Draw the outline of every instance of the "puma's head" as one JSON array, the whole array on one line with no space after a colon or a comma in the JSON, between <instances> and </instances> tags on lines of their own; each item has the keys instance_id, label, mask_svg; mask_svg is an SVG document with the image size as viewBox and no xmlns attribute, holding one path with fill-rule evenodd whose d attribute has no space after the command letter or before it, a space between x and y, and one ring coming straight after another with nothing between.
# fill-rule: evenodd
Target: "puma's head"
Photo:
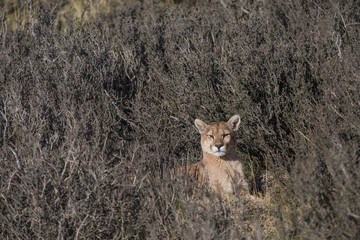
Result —
<instances>
[{"instance_id":1,"label":"puma's head","mask_svg":"<svg viewBox=\"0 0 360 240\"><path fill-rule=\"evenodd\" d=\"M200 133L201 135L201 143L202 149L204 153L208 153L216 156L221 157L231 153L235 153L236 147L236 138L234 132L238 130L240 122L240 117L237 115L232 116L227 122L219 121L221 122L214 122L207 125L202 121L198 119L195 120L195 125Z\"/></svg>"}]
</instances>

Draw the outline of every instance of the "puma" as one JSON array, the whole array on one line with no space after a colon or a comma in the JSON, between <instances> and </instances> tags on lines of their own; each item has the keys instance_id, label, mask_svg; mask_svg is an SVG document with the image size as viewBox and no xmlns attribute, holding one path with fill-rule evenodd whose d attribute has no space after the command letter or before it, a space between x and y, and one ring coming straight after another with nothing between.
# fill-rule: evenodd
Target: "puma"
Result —
<instances>
[{"instance_id":1,"label":"puma","mask_svg":"<svg viewBox=\"0 0 360 240\"><path fill-rule=\"evenodd\" d=\"M201 135L202 158L198 163L177 169L176 172L177 174L186 172L189 175L196 177L201 185L206 183L216 192L242 194L248 194L249 192L247 183L244 177L242 165L240 159L236 153L236 137L235 133L238 129L240 124L240 117L235 115L226 122L222 121L207 124L197 118L195 121L195 125Z\"/></svg>"}]
</instances>

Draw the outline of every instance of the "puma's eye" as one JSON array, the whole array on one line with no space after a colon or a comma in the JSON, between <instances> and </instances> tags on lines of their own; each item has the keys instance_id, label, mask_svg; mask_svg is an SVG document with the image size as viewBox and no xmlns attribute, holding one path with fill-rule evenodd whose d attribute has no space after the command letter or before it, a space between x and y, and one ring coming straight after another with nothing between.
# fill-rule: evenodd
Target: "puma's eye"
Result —
<instances>
[{"instance_id":1,"label":"puma's eye","mask_svg":"<svg viewBox=\"0 0 360 240\"><path fill-rule=\"evenodd\" d=\"M214 139L214 136L212 135L208 135L209 138Z\"/></svg>"},{"instance_id":2,"label":"puma's eye","mask_svg":"<svg viewBox=\"0 0 360 240\"><path fill-rule=\"evenodd\" d=\"M223 134L222 137L224 138L230 135L231 134Z\"/></svg>"}]
</instances>

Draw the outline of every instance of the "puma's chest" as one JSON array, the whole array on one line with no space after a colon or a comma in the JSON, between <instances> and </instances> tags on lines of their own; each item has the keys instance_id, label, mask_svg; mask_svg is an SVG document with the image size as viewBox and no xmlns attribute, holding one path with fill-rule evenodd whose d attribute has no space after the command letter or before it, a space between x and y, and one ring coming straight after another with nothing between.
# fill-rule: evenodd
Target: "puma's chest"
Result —
<instances>
[{"instance_id":1,"label":"puma's chest","mask_svg":"<svg viewBox=\"0 0 360 240\"><path fill-rule=\"evenodd\" d=\"M204 174L209 184L214 190L219 191L229 192L229 193L233 192L233 184L240 175L242 175L242 172L239 172L239 168L238 164L234 161L235 162L226 162L221 165L212 164L208 164L204 166Z\"/></svg>"}]
</instances>

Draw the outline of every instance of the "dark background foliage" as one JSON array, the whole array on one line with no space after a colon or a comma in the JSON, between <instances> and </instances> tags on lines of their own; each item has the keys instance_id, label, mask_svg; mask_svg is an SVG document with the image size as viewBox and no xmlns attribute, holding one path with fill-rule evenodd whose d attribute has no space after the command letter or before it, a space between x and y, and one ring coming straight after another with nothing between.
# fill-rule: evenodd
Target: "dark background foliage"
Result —
<instances>
[{"instance_id":1,"label":"dark background foliage","mask_svg":"<svg viewBox=\"0 0 360 240\"><path fill-rule=\"evenodd\" d=\"M24 3L20 6L28 12L16 29L9 27L9 11L4 7L1 13L0 51L0 236L4 239L145 239L360 239L360 6L357 1L224 1L132 2L117 4L86 19L70 17L70 12L61 22L57 17L63 5L52 2ZM197 162L201 158L200 137L193 125L195 117L208 122L228 119L234 114L240 114L242 121L238 136L238 149L252 192L258 199L254 202L234 198L230 203L206 189L200 189L188 179L173 179L169 177L170 169Z\"/></svg>"}]
</instances>

